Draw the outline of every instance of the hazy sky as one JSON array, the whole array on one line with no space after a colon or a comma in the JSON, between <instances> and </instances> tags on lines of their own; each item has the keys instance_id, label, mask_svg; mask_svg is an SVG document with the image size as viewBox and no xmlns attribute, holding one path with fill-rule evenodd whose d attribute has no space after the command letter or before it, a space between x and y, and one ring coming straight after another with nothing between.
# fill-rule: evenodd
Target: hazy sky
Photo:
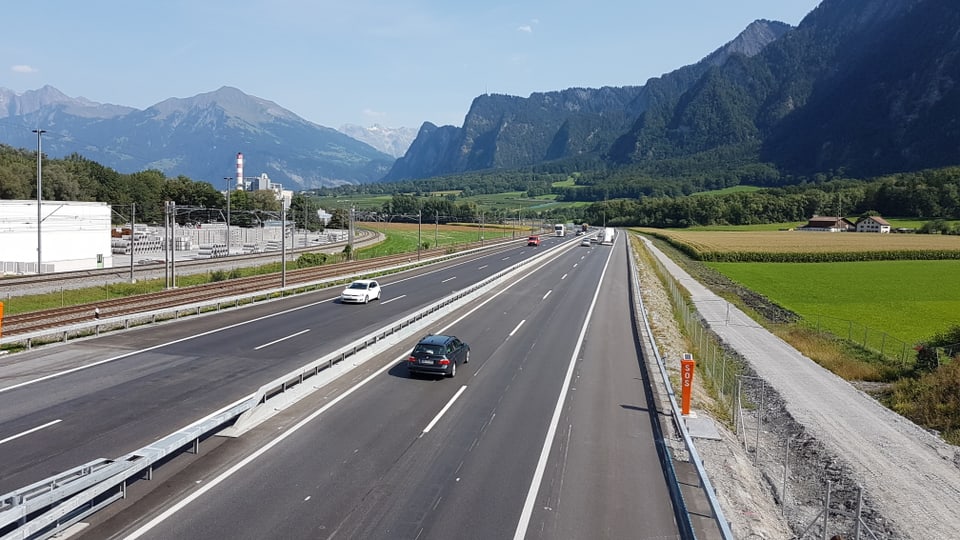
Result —
<instances>
[{"instance_id":1,"label":"hazy sky","mask_svg":"<svg viewBox=\"0 0 960 540\"><path fill-rule=\"evenodd\" d=\"M335 128L345 124L419 127L424 121L461 126L473 98L484 93L519 95L577 87L640 85L650 78L697 61L730 40L756 19L778 20L796 26L821 0L598 0L593 2L560 0L479 1L439 0L232 0L171 0L160 2L46 0L38 2L7 2L3 9L3 28L0 34L0 86L20 93L50 85L70 96L144 109L169 97L184 98L230 86L275 103L312 122Z\"/></svg>"}]
</instances>

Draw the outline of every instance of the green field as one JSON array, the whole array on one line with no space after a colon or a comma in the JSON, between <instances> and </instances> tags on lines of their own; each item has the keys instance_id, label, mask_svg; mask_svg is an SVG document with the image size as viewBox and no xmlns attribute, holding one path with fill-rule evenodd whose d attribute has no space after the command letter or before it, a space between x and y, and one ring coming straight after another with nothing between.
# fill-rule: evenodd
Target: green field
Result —
<instances>
[{"instance_id":1,"label":"green field","mask_svg":"<svg viewBox=\"0 0 960 540\"><path fill-rule=\"evenodd\" d=\"M853 321L910 343L919 342L960 323L960 261L945 260L941 261L882 261L872 262L791 264L765 263L709 263L711 267L812 322L820 316ZM833 331L843 336L847 326L832 320Z\"/></svg>"}]
</instances>

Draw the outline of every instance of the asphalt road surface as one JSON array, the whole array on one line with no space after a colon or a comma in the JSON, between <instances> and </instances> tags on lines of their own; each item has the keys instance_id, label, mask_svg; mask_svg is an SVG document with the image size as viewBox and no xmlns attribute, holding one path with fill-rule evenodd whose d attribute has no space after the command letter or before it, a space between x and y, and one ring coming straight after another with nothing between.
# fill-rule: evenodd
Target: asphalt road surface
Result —
<instances>
[{"instance_id":1,"label":"asphalt road surface","mask_svg":"<svg viewBox=\"0 0 960 540\"><path fill-rule=\"evenodd\" d=\"M162 483L163 496L146 497L89 530L83 537L150 538L208 537L258 538L676 538L678 533L658 458L629 308L625 245L579 247L437 324L431 331L456 334L471 345L471 360L452 378L410 377L403 363L409 344L385 354L383 359L332 390L319 393L241 438L228 440Z\"/></svg>"}]
</instances>

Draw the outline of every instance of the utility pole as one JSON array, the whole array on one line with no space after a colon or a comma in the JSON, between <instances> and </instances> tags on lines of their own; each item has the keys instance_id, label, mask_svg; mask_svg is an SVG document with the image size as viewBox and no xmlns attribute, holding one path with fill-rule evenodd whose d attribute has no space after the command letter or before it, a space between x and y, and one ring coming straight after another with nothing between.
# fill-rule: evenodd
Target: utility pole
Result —
<instances>
[{"instance_id":1,"label":"utility pole","mask_svg":"<svg viewBox=\"0 0 960 540\"><path fill-rule=\"evenodd\" d=\"M354 229L355 209L352 205L349 211L348 236L348 244L349 248L348 256L348 260L354 259L353 255L354 247Z\"/></svg>"},{"instance_id":2,"label":"utility pole","mask_svg":"<svg viewBox=\"0 0 960 540\"><path fill-rule=\"evenodd\" d=\"M37 213L38 219L37 223L38 227L37 244L37 275L42 273L41 267L42 259L41 243L42 203L42 179L41 158L42 154L41 143L41 135L47 131L39 128L31 131L37 134Z\"/></svg>"},{"instance_id":3,"label":"utility pole","mask_svg":"<svg viewBox=\"0 0 960 540\"><path fill-rule=\"evenodd\" d=\"M434 248L435 248L439 247L438 240L438 227L439 219L438 210L435 210L435 237Z\"/></svg>"},{"instance_id":4,"label":"utility pole","mask_svg":"<svg viewBox=\"0 0 960 540\"><path fill-rule=\"evenodd\" d=\"M281 248L282 270L281 288L286 288L286 229L285 200L281 199Z\"/></svg>"},{"instance_id":5,"label":"utility pole","mask_svg":"<svg viewBox=\"0 0 960 540\"><path fill-rule=\"evenodd\" d=\"M134 240L135 224L135 203L131 203L131 222L130 245L130 284L136 283L134 275L134 252L135 244Z\"/></svg>"},{"instance_id":6,"label":"utility pole","mask_svg":"<svg viewBox=\"0 0 960 540\"><path fill-rule=\"evenodd\" d=\"M226 226L226 245L227 255L230 256L231 238L230 230L231 218L231 189L230 182L234 179L231 177L224 177L226 184L226 201L227 205Z\"/></svg>"},{"instance_id":7,"label":"utility pole","mask_svg":"<svg viewBox=\"0 0 960 540\"><path fill-rule=\"evenodd\" d=\"M421 255L421 246L422 242L421 237L422 215L422 210L418 210L418 231L417 254L417 260L420 261Z\"/></svg>"}]
</instances>

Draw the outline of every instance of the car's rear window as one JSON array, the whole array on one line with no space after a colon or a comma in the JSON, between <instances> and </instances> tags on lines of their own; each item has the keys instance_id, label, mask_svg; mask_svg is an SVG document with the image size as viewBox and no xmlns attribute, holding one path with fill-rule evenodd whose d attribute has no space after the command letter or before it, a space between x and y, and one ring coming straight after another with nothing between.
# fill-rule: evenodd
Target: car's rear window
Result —
<instances>
[{"instance_id":1,"label":"car's rear window","mask_svg":"<svg viewBox=\"0 0 960 540\"><path fill-rule=\"evenodd\" d=\"M416 354L438 355L442 355L444 350L444 346L440 345L428 345L418 344L415 348L413 352Z\"/></svg>"},{"instance_id":2,"label":"car's rear window","mask_svg":"<svg viewBox=\"0 0 960 540\"><path fill-rule=\"evenodd\" d=\"M367 289L368 287L369 286L365 283L352 283L349 287L349 288L354 289Z\"/></svg>"}]
</instances>

